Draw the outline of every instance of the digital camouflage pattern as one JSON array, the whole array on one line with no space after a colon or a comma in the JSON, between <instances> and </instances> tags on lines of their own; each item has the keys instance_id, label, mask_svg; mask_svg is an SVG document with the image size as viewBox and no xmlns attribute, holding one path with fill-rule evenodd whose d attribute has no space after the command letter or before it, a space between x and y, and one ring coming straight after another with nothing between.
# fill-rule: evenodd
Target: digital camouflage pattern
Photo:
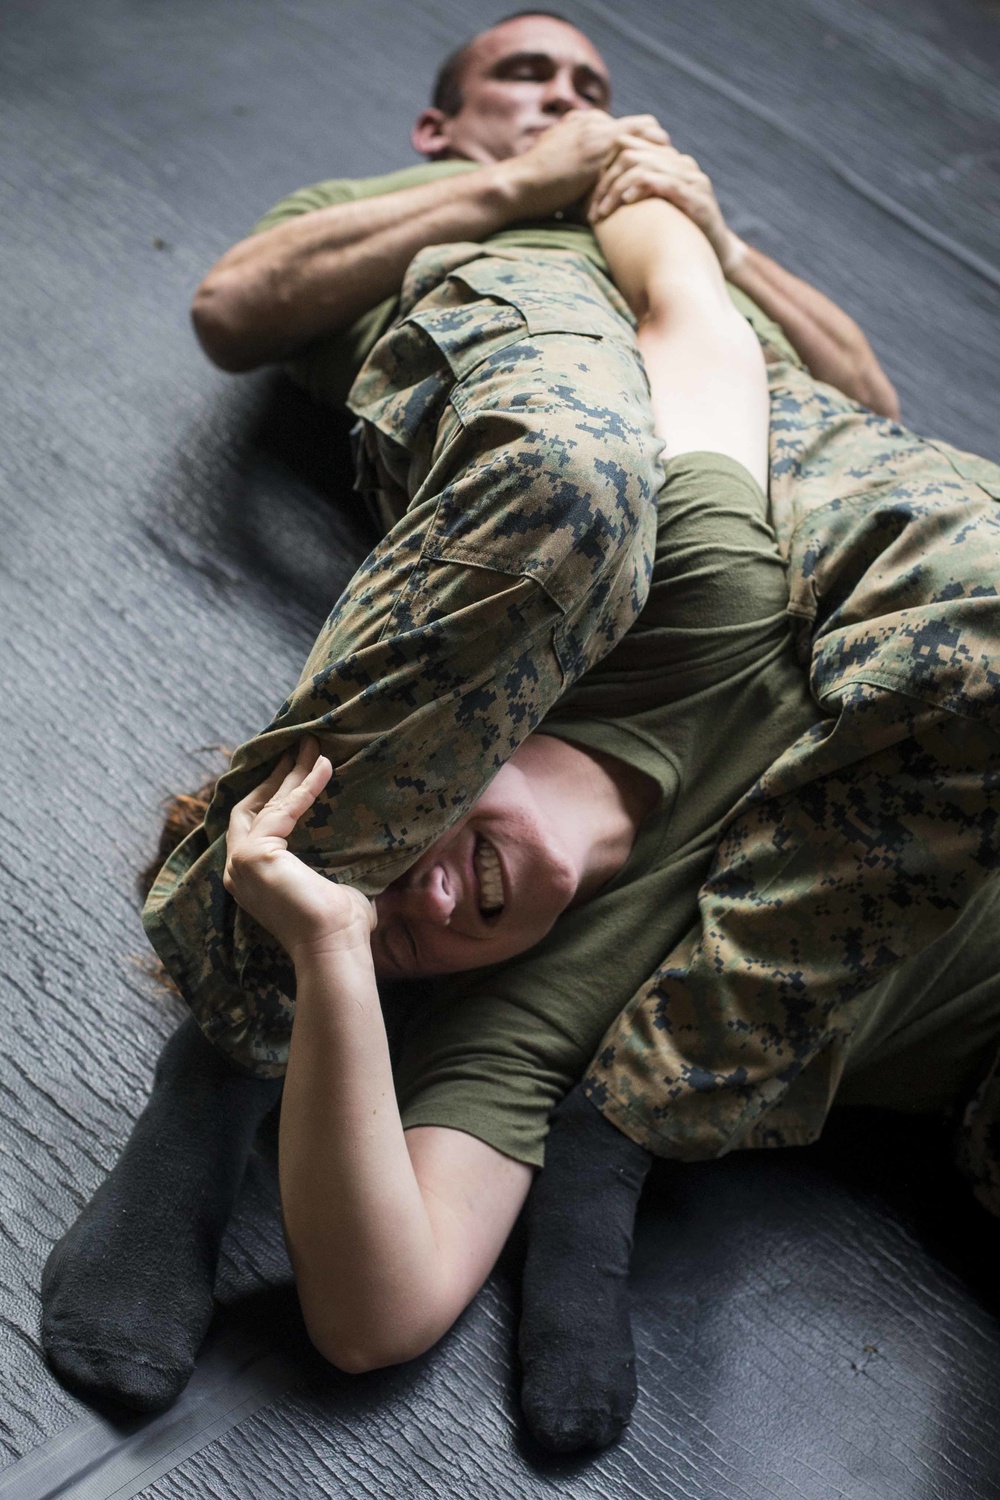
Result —
<instances>
[{"instance_id":1,"label":"digital camouflage pattern","mask_svg":"<svg viewBox=\"0 0 1000 1500\"><path fill-rule=\"evenodd\" d=\"M639 612L648 584L659 474L645 382L627 309L598 268L569 252L492 251L474 244L431 248L412 263L397 322L376 347L353 388L360 478L387 533L336 605L291 696L266 730L239 751L205 822L167 861L143 914L149 935L208 1035L246 1068L270 1075L284 1070L295 980L282 951L235 906L222 887L223 842L230 809L303 731L317 732L336 769L330 787L297 839L296 852L327 873L377 893L460 815L568 685L610 649ZM615 1124L659 1154L696 1158L738 1147L802 1143L818 1136L842 1069L860 995L886 970L934 940L998 864L997 595L995 585L1000 469L868 414L791 363L787 342L754 317L771 369L772 518L789 571L789 616L822 718L776 762L733 810L702 898L702 919L610 1030L586 1086ZM1000 1062L965 1113L960 1159L982 1201L1000 1212Z\"/></svg>"},{"instance_id":2,"label":"digital camouflage pattern","mask_svg":"<svg viewBox=\"0 0 1000 1500\"><path fill-rule=\"evenodd\" d=\"M361 421L358 448L360 486L370 491L387 533L347 586L316 641L298 684L265 731L240 748L216 792L205 822L171 855L151 890L142 918L149 938L209 1038L243 1066L265 1075L284 1071L294 1005L294 973L285 953L224 891L225 832L232 806L265 776L282 752L305 732L315 732L336 770L291 845L313 867L376 895L463 814L565 689L614 646L635 619L648 593L661 477L646 380L628 311L611 282L585 257L566 251L485 250L471 243L427 249L415 258L403 287L399 319L373 350L352 389L350 404Z\"/></svg>"},{"instance_id":3,"label":"digital camouflage pattern","mask_svg":"<svg viewBox=\"0 0 1000 1500\"><path fill-rule=\"evenodd\" d=\"M714 1157L736 1147L802 1144L818 1137L841 1075L864 990L941 935L1000 863L1000 601L996 584L1000 543L1000 468L878 418L785 362L770 366L772 521L788 567L790 620L818 709L818 724L779 757L736 806L720 838L716 859L699 897L700 923L672 953L609 1031L585 1083L587 1093L623 1132L658 1154L687 1159ZM983 1199L1000 1212L1000 1085L995 1072L965 1118L961 1159Z\"/></svg>"}]
</instances>

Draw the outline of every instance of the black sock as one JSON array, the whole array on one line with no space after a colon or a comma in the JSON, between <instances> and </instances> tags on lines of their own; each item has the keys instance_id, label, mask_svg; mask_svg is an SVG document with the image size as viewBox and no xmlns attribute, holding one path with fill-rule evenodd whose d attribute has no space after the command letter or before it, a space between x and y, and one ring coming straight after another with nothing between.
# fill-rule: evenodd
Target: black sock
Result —
<instances>
[{"instance_id":1,"label":"black sock","mask_svg":"<svg viewBox=\"0 0 1000 1500\"><path fill-rule=\"evenodd\" d=\"M42 1346L51 1366L68 1385L94 1397L112 1398L138 1410L158 1410L173 1401L186 1383L212 1315L214 1279L219 1250L258 1124L280 1097L280 1080L261 1080L239 1072L205 1040L193 1018L171 1036L157 1064L152 1094L115 1168L50 1255L42 1276Z\"/></svg>"},{"instance_id":2,"label":"black sock","mask_svg":"<svg viewBox=\"0 0 1000 1500\"><path fill-rule=\"evenodd\" d=\"M636 1386L627 1284L636 1206L653 1157L610 1124L577 1086L554 1112L547 1142L545 1167L533 1185L528 1206L528 1246L525 1265L520 1347L523 1374L522 1403L529 1426L541 1445L559 1452L605 1447L621 1434L634 1408Z\"/></svg>"}]
</instances>

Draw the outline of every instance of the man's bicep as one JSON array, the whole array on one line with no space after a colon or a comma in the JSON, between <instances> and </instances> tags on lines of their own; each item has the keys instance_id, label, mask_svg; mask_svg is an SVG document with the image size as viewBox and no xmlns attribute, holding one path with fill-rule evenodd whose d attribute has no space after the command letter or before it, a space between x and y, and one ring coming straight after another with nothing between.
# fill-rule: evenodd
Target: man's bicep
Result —
<instances>
[{"instance_id":1,"label":"man's bicep","mask_svg":"<svg viewBox=\"0 0 1000 1500\"><path fill-rule=\"evenodd\" d=\"M250 233L255 235L311 212L357 200L364 195L365 180L341 179L330 179L295 191L278 202L258 221Z\"/></svg>"},{"instance_id":2,"label":"man's bicep","mask_svg":"<svg viewBox=\"0 0 1000 1500\"><path fill-rule=\"evenodd\" d=\"M455 1318L466 1306L487 1277L501 1251L525 1201L533 1176L533 1168L508 1156L476 1137L461 1130L437 1126L415 1126L406 1130L407 1147L441 1256L445 1263Z\"/></svg>"}]
</instances>

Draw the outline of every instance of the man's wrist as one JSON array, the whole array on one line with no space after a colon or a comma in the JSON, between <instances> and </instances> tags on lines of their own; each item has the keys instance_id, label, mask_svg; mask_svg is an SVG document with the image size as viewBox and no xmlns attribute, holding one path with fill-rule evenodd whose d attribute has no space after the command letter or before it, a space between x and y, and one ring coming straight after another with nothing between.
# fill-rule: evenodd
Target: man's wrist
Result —
<instances>
[{"instance_id":1,"label":"man's wrist","mask_svg":"<svg viewBox=\"0 0 1000 1500\"><path fill-rule=\"evenodd\" d=\"M493 164L485 170L489 174L489 190L495 195L498 208L508 222L515 223L520 219L532 217L534 200L538 197L538 185L529 165L521 156L508 158Z\"/></svg>"},{"instance_id":2,"label":"man's wrist","mask_svg":"<svg viewBox=\"0 0 1000 1500\"><path fill-rule=\"evenodd\" d=\"M731 230L727 230L727 236L719 256L721 268L726 278L731 281L735 280L741 270L745 265L750 255L750 246Z\"/></svg>"}]
</instances>

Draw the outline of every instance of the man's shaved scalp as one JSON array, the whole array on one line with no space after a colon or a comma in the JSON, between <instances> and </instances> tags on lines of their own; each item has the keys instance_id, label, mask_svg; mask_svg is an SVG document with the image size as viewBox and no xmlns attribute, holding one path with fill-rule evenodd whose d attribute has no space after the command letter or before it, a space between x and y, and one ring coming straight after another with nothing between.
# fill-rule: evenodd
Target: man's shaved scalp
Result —
<instances>
[{"instance_id":1,"label":"man's shaved scalp","mask_svg":"<svg viewBox=\"0 0 1000 1500\"><path fill-rule=\"evenodd\" d=\"M460 111L463 102L462 81L473 45L484 33L515 19L538 16L554 19L568 25L574 25L564 15L548 9L529 8L504 15L488 27L471 38L446 57L439 69L434 82L431 101L433 107L441 110L446 116L453 117Z\"/></svg>"}]
</instances>

